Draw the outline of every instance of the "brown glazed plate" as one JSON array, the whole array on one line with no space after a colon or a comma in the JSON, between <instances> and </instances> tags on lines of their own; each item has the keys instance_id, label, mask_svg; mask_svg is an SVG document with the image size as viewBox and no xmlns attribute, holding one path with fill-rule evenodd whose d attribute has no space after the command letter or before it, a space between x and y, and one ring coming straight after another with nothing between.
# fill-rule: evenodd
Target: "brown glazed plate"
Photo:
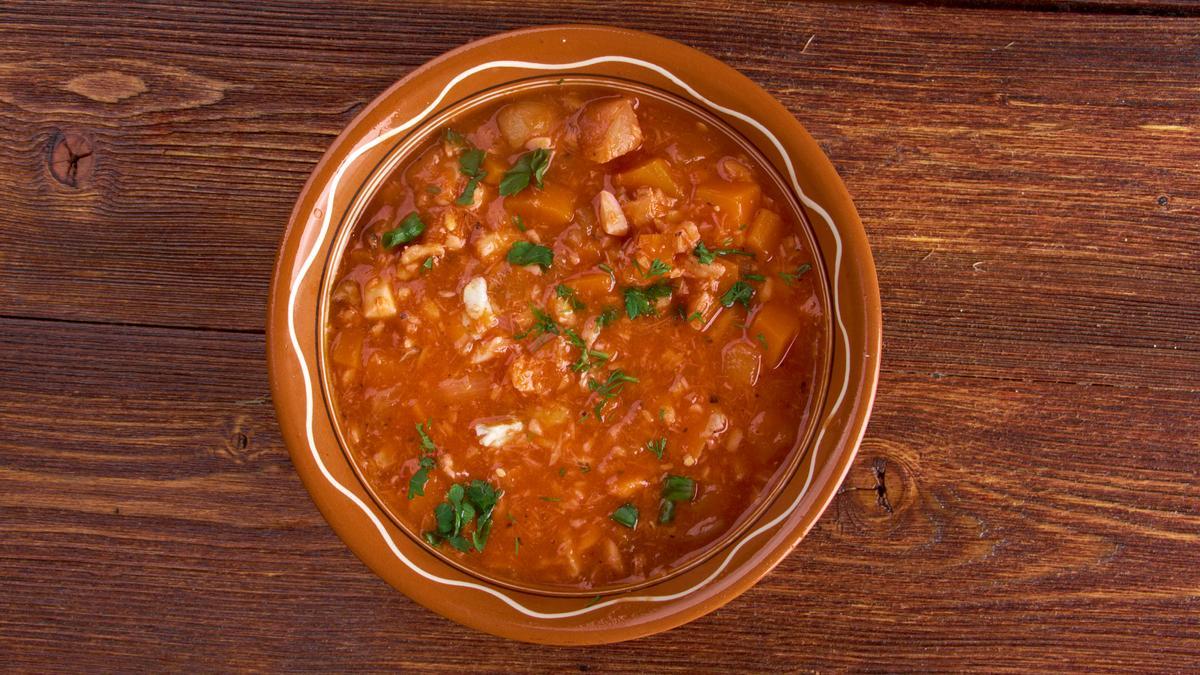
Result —
<instances>
[{"instance_id":1,"label":"brown glazed plate","mask_svg":"<svg viewBox=\"0 0 1200 675\"><path fill-rule=\"evenodd\" d=\"M343 540L375 573L417 602L457 622L504 637L549 644L593 644L627 640L667 630L715 610L752 586L796 546L833 498L855 455L871 410L880 366L881 320L878 285L867 238L846 189L817 144L783 106L747 78L717 60L675 42L644 33L598 26L554 26L503 33L453 50L420 67L382 93L339 135L313 172L298 199L280 247L272 281L268 322L268 353L272 394L293 464L324 517ZM546 79L609 84L681 100L726 125L753 147L793 197L799 221L808 223L828 312L828 370L812 408L810 429L751 518L705 555L674 573L624 588L607 589L602 596L542 592L495 581L454 564L396 523L364 484L345 451L325 382L322 325L334 274L349 231L388 171L449 112Z\"/></svg>"}]
</instances>

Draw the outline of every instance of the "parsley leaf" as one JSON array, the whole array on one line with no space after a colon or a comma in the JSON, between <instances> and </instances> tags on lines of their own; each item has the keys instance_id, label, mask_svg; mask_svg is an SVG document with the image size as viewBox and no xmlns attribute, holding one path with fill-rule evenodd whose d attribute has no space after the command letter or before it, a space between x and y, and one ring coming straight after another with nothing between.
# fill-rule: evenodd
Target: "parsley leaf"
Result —
<instances>
[{"instance_id":1,"label":"parsley leaf","mask_svg":"<svg viewBox=\"0 0 1200 675\"><path fill-rule=\"evenodd\" d=\"M618 316L618 310L612 307L608 307L603 310L601 314L597 316L596 321L597 328L601 329L615 321Z\"/></svg>"},{"instance_id":2,"label":"parsley leaf","mask_svg":"<svg viewBox=\"0 0 1200 675\"><path fill-rule=\"evenodd\" d=\"M530 307L535 319L534 323L526 330L514 335L514 339L520 340L531 334L539 335L547 333L559 335L559 327L552 317L542 310L535 307Z\"/></svg>"},{"instance_id":3,"label":"parsley leaf","mask_svg":"<svg viewBox=\"0 0 1200 675\"><path fill-rule=\"evenodd\" d=\"M635 505L626 503L611 514L610 518L619 524L631 529L635 529L640 515Z\"/></svg>"},{"instance_id":4,"label":"parsley leaf","mask_svg":"<svg viewBox=\"0 0 1200 675\"><path fill-rule=\"evenodd\" d=\"M515 226L519 231L524 232L527 230L522 218L518 214L513 217L513 222Z\"/></svg>"},{"instance_id":5,"label":"parsley leaf","mask_svg":"<svg viewBox=\"0 0 1200 675\"><path fill-rule=\"evenodd\" d=\"M599 365L607 361L611 358L609 354L601 351L589 349L583 339L573 330L569 328L564 328L563 330L571 344L581 350L581 354L579 358L571 367L574 372L585 372L594 366Z\"/></svg>"},{"instance_id":6,"label":"parsley leaf","mask_svg":"<svg viewBox=\"0 0 1200 675\"><path fill-rule=\"evenodd\" d=\"M565 300L573 311L579 311L586 309L586 305L578 298L577 292L573 289L563 284L558 284L555 289L556 294L558 298Z\"/></svg>"},{"instance_id":7,"label":"parsley leaf","mask_svg":"<svg viewBox=\"0 0 1200 675\"><path fill-rule=\"evenodd\" d=\"M661 460L664 455L666 447L666 437L655 439L647 442L646 447L647 450L655 455L657 459Z\"/></svg>"},{"instance_id":8,"label":"parsley leaf","mask_svg":"<svg viewBox=\"0 0 1200 675\"><path fill-rule=\"evenodd\" d=\"M430 256L423 262L422 267L425 270L431 270L434 265L434 257Z\"/></svg>"},{"instance_id":9,"label":"parsley leaf","mask_svg":"<svg viewBox=\"0 0 1200 675\"><path fill-rule=\"evenodd\" d=\"M548 149L538 148L519 157L517 161L504 175L499 184L499 191L502 196L512 196L522 191L533 181L539 189L543 187L543 177L548 167L551 154Z\"/></svg>"},{"instance_id":10,"label":"parsley leaf","mask_svg":"<svg viewBox=\"0 0 1200 675\"><path fill-rule=\"evenodd\" d=\"M449 142L456 145L461 145L465 143L466 139L462 134L452 129L448 128L445 131L445 139Z\"/></svg>"},{"instance_id":11,"label":"parsley leaf","mask_svg":"<svg viewBox=\"0 0 1200 675\"><path fill-rule=\"evenodd\" d=\"M475 551L482 551L489 536L495 507L502 493L485 481L474 480L464 489L462 485L455 483L447 491L446 500L435 507L436 530L424 533L424 539L432 546L436 546L445 541L461 552L467 552L473 547ZM464 529L473 522L475 524L469 541L463 534Z\"/></svg>"},{"instance_id":12,"label":"parsley leaf","mask_svg":"<svg viewBox=\"0 0 1200 675\"><path fill-rule=\"evenodd\" d=\"M597 265L597 268L607 273L615 285L616 281L615 273L611 266L603 263Z\"/></svg>"},{"instance_id":13,"label":"parsley leaf","mask_svg":"<svg viewBox=\"0 0 1200 675\"><path fill-rule=\"evenodd\" d=\"M618 369L611 372L607 379L602 383L595 379L589 378L588 386L601 400L594 406L593 411L598 421L604 420L602 416L604 405L618 395L626 382L639 383L638 378L627 375L622 370Z\"/></svg>"},{"instance_id":14,"label":"parsley leaf","mask_svg":"<svg viewBox=\"0 0 1200 675\"><path fill-rule=\"evenodd\" d=\"M550 269L553 261L553 250L547 247L527 241L517 241L512 246L507 255L507 261L511 264L518 266L537 264L544 270Z\"/></svg>"},{"instance_id":15,"label":"parsley leaf","mask_svg":"<svg viewBox=\"0 0 1200 675\"><path fill-rule=\"evenodd\" d=\"M672 522L675 514L675 506L677 502L688 502L695 498L696 490L695 481L688 477L669 475L665 479L662 491L662 501L660 506L659 523L666 524Z\"/></svg>"},{"instance_id":16,"label":"parsley leaf","mask_svg":"<svg viewBox=\"0 0 1200 675\"><path fill-rule=\"evenodd\" d=\"M747 283L739 280L733 284L730 288L719 300L722 306L727 308L731 307L736 303L740 303L749 309L749 304L755 293L755 289Z\"/></svg>"},{"instance_id":17,"label":"parsley leaf","mask_svg":"<svg viewBox=\"0 0 1200 675\"><path fill-rule=\"evenodd\" d=\"M461 173L469 178L462 194L455 201L455 205L466 206L472 204L474 200L474 194L480 180L486 176L486 172L481 168L485 153L482 149L472 148L463 152L459 159L459 168Z\"/></svg>"},{"instance_id":18,"label":"parsley leaf","mask_svg":"<svg viewBox=\"0 0 1200 675\"><path fill-rule=\"evenodd\" d=\"M420 440L420 444L422 451L417 470L410 479L408 494L408 498L412 499L418 496L424 496L424 489L429 477L430 471L436 467L436 462L433 456L437 449L427 432L431 421L415 424Z\"/></svg>"},{"instance_id":19,"label":"parsley leaf","mask_svg":"<svg viewBox=\"0 0 1200 675\"><path fill-rule=\"evenodd\" d=\"M761 282L765 281L765 276L758 274L744 274L743 278L750 281Z\"/></svg>"},{"instance_id":20,"label":"parsley leaf","mask_svg":"<svg viewBox=\"0 0 1200 675\"><path fill-rule=\"evenodd\" d=\"M735 248L719 248L711 250L707 248L703 242L698 242L693 250L694 256L703 264L712 264L717 256L731 256L736 255L754 258L756 256L751 252Z\"/></svg>"},{"instance_id":21,"label":"parsley leaf","mask_svg":"<svg viewBox=\"0 0 1200 675\"><path fill-rule=\"evenodd\" d=\"M660 282L643 288L631 287L624 289L624 298L626 313L629 318L633 319L639 316L655 316L654 304L657 300L672 296L673 288L667 282Z\"/></svg>"},{"instance_id":22,"label":"parsley leaf","mask_svg":"<svg viewBox=\"0 0 1200 675\"><path fill-rule=\"evenodd\" d=\"M385 248L390 249L402 244L408 243L422 234L426 227L420 216L415 212L411 212L400 223L398 227L385 233L382 238L382 243Z\"/></svg>"},{"instance_id":23,"label":"parsley leaf","mask_svg":"<svg viewBox=\"0 0 1200 675\"><path fill-rule=\"evenodd\" d=\"M658 259L654 259L651 263L649 268L643 275L651 278L665 274L670 270L670 266Z\"/></svg>"},{"instance_id":24,"label":"parsley leaf","mask_svg":"<svg viewBox=\"0 0 1200 675\"><path fill-rule=\"evenodd\" d=\"M780 272L779 275L789 286L794 284L800 278L812 269L811 263L801 263L793 273Z\"/></svg>"}]
</instances>

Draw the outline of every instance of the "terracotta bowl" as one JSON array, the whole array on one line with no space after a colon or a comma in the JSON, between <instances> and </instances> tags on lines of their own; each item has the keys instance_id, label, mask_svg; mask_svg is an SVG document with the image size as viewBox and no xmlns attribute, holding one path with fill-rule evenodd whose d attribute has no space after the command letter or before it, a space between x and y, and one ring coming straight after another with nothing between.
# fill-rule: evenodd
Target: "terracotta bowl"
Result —
<instances>
[{"instance_id":1,"label":"terracotta bowl","mask_svg":"<svg viewBox=\"0 0 1200 675\"><path fill-rule=\"evenodd\" d=\"M846 189L816 143L782 105L748 79L714 59L675 42L639 32L592 26L555 26L504 33L456 49L415 70L375 99L335 140L301 191L282 242L272 280L268 325L269 377L283 435L296 469L321 512L343 540L378 575L417 602L457 622L501 636L540 643L575 644L618 642L666 630L711 612L752 586L796 546L832 499L857 450L870 413L879 370L881 320L877 280L866 236ZM390 516L356 472L344 448L325 384L322 338L331 277L349 230L388 170L447 115L516 88L534 86L548 78L605 83L673 99L728 127L760 155L795 201L798 219L808 224L826 297L829 350L828 373L810 412L811 428L751 517L708 553L670 575L626 588L607 589L600 596L543 592L498 582L454 564L416 538Z\"/></svg>"}]
</instances>

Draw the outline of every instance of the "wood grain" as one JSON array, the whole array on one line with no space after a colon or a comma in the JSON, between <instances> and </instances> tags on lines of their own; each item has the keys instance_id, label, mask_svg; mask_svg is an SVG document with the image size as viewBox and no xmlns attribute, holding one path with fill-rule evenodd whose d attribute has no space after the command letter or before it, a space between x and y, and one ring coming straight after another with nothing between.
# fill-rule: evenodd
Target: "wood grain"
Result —
<instances>
[{"instance_id":1,"label":"wood grain","mask_svg":"<svg viewBox=\"0 0 1200 675\"><path fill-rule=\"evenodd\" d=\"M980 3L738 3L708 0L692 3L433 3L316 5L301 3L4 4L0 15L0 373L0 670L295 669L725 671L823 670L1180 671L1200 669L1200 329L1200 41L1200 6L1175 0L990 0ZM270 266L294 196L328 143L368 100L410 69L449 48L506 28L567 21L610 23L650 30L698 47L748 74L784 102L824 145L855 198L875 250L886 312L884 369L874 419L843 492L798 550L758 586L719 612L667 634L603 649L557 649L514 644L463 629L419 608L366 571L325 525L289 465L267 396L262 331Z\"/></svg>"}]
</instances>

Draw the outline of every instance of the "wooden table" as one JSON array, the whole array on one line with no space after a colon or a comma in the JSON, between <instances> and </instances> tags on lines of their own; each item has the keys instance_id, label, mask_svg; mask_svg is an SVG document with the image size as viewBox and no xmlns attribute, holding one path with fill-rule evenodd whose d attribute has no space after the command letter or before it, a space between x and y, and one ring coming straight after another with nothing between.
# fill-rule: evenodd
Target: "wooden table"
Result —
<instances>
[{"instance_id":1,"label":"wooden table","mask_svg":"<svg viewBox=\"0 0 1200 675\"><path fill-rule=\"evenodd\" d=\"M580 4L545 2L364 5L162 3L137 7L39 4L0 6L0 514L0 669L325 668L632 670L1187 669L1200 663L1200 5L1180 0L998 1L996 7L827 2L791 5L726 2ZM564 21L611 23L654 31L706 51L740 69L784 102L824 145L854 196L873 243L885 308L885 353L874 419L843 492L797 551L751 592L694 624L634 643L587 649L543 648L507 642L459 627L413 604L370 573L326 526L289 465L268 395L263 333L267 287L276 245L297 191L333 136L386 85L450 47L508 28Z\"/></svg>"}]
</instances>

